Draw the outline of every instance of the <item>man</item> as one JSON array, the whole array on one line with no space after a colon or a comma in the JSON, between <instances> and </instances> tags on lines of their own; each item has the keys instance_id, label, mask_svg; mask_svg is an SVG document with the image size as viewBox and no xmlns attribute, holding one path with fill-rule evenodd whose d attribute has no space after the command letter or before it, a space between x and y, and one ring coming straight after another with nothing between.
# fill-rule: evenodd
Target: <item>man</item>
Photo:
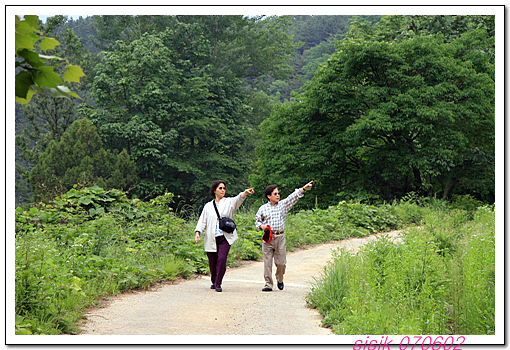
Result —
<instances>
[{"instance_id":1,"label":"man","mask_svg":"<svg viewBox=\"0 0 510 350\"><path fill-rule=\"evenodd\" d=\"M265 285L262 291L272 291L273 284L272 273L272 269L273 257L276 268L276 275L277 285L280 290L284 289L283 277L286 267L286 241L284 233L285 223L286 217L291 208L296 204L298 200L304 196L304 191L312 188L312 180L304 186L297 189L285 199L280 202L280 193L277 187L273 185L267 187L264 194L268 202L260 207L256 215L256 224L257 229L264 231L270 227L273 234L271 241L262 244L263 255L264 259L264 273Z\"/></svg>"}]
</instances>

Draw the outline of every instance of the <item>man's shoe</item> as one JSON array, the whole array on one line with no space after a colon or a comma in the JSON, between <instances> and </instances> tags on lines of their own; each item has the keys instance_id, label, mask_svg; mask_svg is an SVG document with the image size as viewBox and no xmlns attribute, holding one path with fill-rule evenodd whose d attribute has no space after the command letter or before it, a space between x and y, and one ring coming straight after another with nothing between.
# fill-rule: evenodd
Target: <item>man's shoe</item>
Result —
<instances>
[{"instance_id":1,"label":"man's shoe","mask_svg":"<svg viewBox=\"0 0 510 350\"><path fill-rule=\"evenodd\" d=\"M268 287L265 287L261 290L265 292L272 291L272 289Z\"/></svg>"},{"instance_id":2,"label":"man's shoe","mask_svg":"<svg viewBox=\"0 0 510 350\"><path fill-rule=\"evenodd\" d=\"M217 287L214 289L218 292L222 292L222 288L221 287Z\"/></svg>"},{"instance_id":3,"label":"man's shoe","mask_svg":"<svg viewBox=\"0 0 510 350\"><path fill-rule=\"evenodd\" d=\"M213 283L210 288L211 289L215 289L215 287Z\"/></svg>"},{"instance_id":4,"label":"man's shoe","mask_svg":"<svg viewBox=\"0 0 510 350\"><path fill-rule=\"evenodd\" d=\"M284 283L282 282L280 283L279 281L277 284L279 290L283 290L284 288Z\"/></svg>"}]
</instances>

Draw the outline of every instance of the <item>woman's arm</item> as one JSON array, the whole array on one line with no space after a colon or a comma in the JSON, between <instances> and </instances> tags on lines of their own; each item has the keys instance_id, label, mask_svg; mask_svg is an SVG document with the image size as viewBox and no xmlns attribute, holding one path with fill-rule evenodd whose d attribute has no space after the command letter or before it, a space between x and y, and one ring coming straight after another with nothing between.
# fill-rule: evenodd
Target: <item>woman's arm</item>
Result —
<instances>
[{"instance_id":1,"label":"woman's arm","mask_svg":"<svg viewBox=\"0 0 510 350\"><path fill-rule=\"evenodd\" d=\"M250 188L240 193L235 197L231 197L227 199L230 201L231 211L232 216L234 212L241 206L248 194L253 194L254 192L253 188Z\"/></svg>"},{"instance_id":2,"label":"woman's arm","mask_svg":"<svg viewBox=\"0 0 510 350\"><path fill-rule=\"evenodd\" d=\"M245 199L246 198L248 194L252 194L254 193L254 189L253 187L249 189L247 189L243 192L240 194L241 198Z\"/></svg>"},{"instance_id":3,"label":"woman's arm","mask_svg":"<svg viewBox=\"0 0 510 350\"><path fill-rule=\"evenodd\" d=\"M195 229L195 243L198 243L200 240L200 236L203 231L206 227L206 222L207 224L206 218L207 220L206 213L206 208L207 204L205 205L203 209Z\"/></svg>"}]
</instances>

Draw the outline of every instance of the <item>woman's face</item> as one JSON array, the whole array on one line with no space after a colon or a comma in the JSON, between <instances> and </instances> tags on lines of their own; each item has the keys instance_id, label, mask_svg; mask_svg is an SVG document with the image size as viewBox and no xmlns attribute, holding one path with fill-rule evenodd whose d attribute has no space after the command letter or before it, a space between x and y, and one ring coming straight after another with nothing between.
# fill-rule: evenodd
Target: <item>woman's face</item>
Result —
<instances>
[{"instance_id":1,"label":"woman's face","mask_svg":"<svg viewBox=\"0 0 510 350\"><path fill-rule=\"evenodd\" d=\"M216 197L220 199L223 198L226 193L226 185L224 183L220 183L214 192L216 196Z\"/></svg>"}]
</instances>

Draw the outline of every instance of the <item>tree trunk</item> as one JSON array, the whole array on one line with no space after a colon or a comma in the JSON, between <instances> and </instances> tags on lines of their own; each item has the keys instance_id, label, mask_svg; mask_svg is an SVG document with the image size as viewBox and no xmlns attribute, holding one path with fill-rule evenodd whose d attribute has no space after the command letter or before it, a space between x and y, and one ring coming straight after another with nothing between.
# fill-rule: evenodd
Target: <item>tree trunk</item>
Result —
<instances>
[{"instance_id":1,"label":"tree trunk","mask_svg":"<svg viewBox=\"0 0 510 350\"><path fill-rule=\"evenodd\" d=\"M430 198L432 198L433 194L431 182L431 178L430 174L428 174L425 176L427 187L426 192L427 190L427 196Z\"/></svg>"},{"instance_id":2,"label":"tree trunk","mask_svg":"<svg viewBox=\"0 0 510 350\"><path fill-rule=\"evenodd\" d=\"M442 199L447 199L450 191L452 187L453 176L453 172L451 170L448 174L446 181L446 182L444 185Z\"/></svg>"},{"instance_id":3,"label":"tree trunk","mask_svg":"<svg viewBox=\"0 0 510 350\"><path fill-rule=\"evenodd\" d=\"M420 190L421 190L422 186L422 180L420 170L414 166L412 167L415 180L417 183L417 189Z\"/></svg>"}]
</instances>

